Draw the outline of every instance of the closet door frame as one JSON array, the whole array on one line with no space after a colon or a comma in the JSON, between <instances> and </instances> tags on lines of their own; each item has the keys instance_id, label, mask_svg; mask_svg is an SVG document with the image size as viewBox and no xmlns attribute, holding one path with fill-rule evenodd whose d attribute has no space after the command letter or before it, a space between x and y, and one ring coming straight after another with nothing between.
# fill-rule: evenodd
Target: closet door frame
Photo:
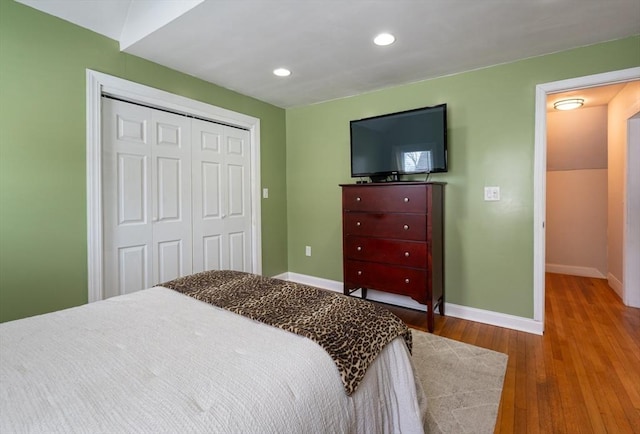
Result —
<instances>
[{"instance_id":1,"label":"closet door frame","mask_svg":"<svg viewBox=\"0 0 640 434\"><path fill-rule=\"evenodd\" d=\"M261 244L260 159L260 119L222 108L99 72L86 69L86 131L87 227L88 278L88 302L103 300L103 253L102 184L101 99L103 94L179 113L183 113L248 130L250 135L251 151L251 199L252 203L251 218L252 272L258 274L262 272Z\"/></svg>"}]
</instances>

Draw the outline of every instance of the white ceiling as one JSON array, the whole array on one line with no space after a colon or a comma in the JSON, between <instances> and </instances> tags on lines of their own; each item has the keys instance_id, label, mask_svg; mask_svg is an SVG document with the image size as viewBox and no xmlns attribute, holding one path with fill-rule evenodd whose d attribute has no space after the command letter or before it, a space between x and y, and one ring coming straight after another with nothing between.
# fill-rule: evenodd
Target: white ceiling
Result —
<instances>
[{"instance_id":1,"label":"white ceiling","mask_svg":"<svg viewBox=\"0 0 640 434\"><path fill-rule=\"evenodd\" d=\"M595 87L569 91L552 94L547 97L547 112L555 112L553 104L558 101L571 98L579 98L584 100L583 108L606 105L628 84L626 83L615 84Z\"/></svg>"},{"instance_id":2,"label":"white ceiling","mask_svg":"<svg viewBox=\"0 0 640 434\"><path fill-rule=\"evenodd\" d=\"M284 108L306 105L417 81L640 34L640 0L187 0L16 0L119 41L121 50ZM396 43L386 47L375 46L371 39L384 30L396 35ZM292 70L292 76L285 78L275 77L271 71L279 66Z\"/></svg>"}]
</instances>

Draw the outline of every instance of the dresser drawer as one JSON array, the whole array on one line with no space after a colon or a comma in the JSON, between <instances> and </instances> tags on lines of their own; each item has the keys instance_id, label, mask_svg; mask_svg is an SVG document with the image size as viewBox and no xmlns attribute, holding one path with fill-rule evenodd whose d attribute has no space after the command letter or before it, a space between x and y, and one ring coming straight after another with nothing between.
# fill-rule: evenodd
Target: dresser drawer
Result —
<instances>
[{"instance_id":1,"label":"dresser drawer","mask_svg":"<svg viewBox=\"0 0 640 434\"><path fill-rule=\"evenodd\" d=\"M389 265L350 260L345 260L345 284L349 285L353 288L363 287L397 294L410 296L420 303L426 303L427 297L427 271L418 269Z\"/></svg>"},{"instance_id":2,"label":"dresser drawer","mask_svg":"<svg viewBox=\"0 0 640 434\"><path fill-rule=\"evenodd\" d=\"M426 242L392 240L388 239L360 237L354 236L346 236L344 250L347 259L395 264L409 267L426 268L427 246Z\"/></svg>"},{"instance_id":3,"label":"dresser drawer","mask_svg":"<svg viewBox=\"0 0 640 434\"><path fill-rule=\"evenodd\" d=\"M370 211L382 213L388 212L409 213L426 213L427 207L427 196L425 186L412 185L376 186L367 185L369 186L355 186L347 188L343 188L343 210L348 211Z\"/></svg>"},{"instance_id":4,"label":"dresser drawer","mask_svg":"<svg viewBox=\"0 0 640 434\"><path fill-rule=\"evenodd\" d=\"M344 235L354 235L369 236L383 238L394 238L398 239L422 241L426 240L427 230L427 218L425 214L387 214L355 212L348 212L343 214L344 224Z\"/></svg>"}]
</instances>

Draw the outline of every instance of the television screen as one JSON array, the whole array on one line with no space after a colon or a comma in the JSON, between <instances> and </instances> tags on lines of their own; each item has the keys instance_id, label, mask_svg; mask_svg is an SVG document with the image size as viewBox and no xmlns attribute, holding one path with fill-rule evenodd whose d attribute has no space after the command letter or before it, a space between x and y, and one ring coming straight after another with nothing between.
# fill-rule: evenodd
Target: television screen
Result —
<instances>
[{"instance_id":1,"label":"television screen","mask_svg":"<svg viewBox=\"0 0 640 434\"><path fill-rule=\"evenodd\" d=\"M417 109L358 120L350 121L351 149L351 177L364 177L381 178L392 175L421 174L447 171L447 148L446 103L436 106Z\"/></svg>"}]
</instances>

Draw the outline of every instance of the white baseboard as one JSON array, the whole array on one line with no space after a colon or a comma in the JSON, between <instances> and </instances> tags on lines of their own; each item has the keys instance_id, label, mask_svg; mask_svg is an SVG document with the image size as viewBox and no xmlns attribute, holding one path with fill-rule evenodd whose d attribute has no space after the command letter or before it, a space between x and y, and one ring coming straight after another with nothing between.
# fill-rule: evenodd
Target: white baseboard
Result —
<instances>
[{"instance_id":1,"label":"white baseboard","mask_svg":"<svg viewBox=\"0 0 640 434\"><path fill-rule=\"evenodd\" d=\"M622 301L623 297L623 283L612 274L608 272L607 278L609 286L613 289L620 298Z\"/></svg>"},{"instance_id":2,"label":"white baseboard","mask_svg":"<svg viewBox=\"0 0 640 434\"><path fill-rule=\"evenodd\" d=\"M343 283L336 281L312 276L289 272L286 272L279 275L272 277L280 279L291 281L324 289L330 290L336 292L343 292Z\"/></svg>"},{"instance_id":3,"label":"white baseboard","mask_svg":"<svg viewBox=\"0 0 640 434\"><path fill-rule=\"evenodd\" d=\"M450 303L445 303L445 315L472 321L501 327L543 336L544 327L542 322L531 319L498 312L489 311L466 306L457 305Z\"/></svg>"},{"instance_id":4,"label":"white baseboard","mask_svg":"<svg viewBox=\"0 0 640 434\"><path fill-rule=\"evenodd\" d=\"M555 264L551 264L547 263L545 267L545 272L579 276L583 277L600 278L608 278L597 269L593 267L587 267L567 265Z\"/></svg>"},{"instance_id":5,"label":"white baseboard","mask_svg":"<svg viewBox=\"0 0 640 434\"><path fill-rule=\"evenodd\" d=\"M543 335L543 323L530 319L497 312L489 311L445 302L445 315L453 317L483 323L539 335ZM272 277L317 287L341 293L343 292L343 283L341 282L297 273L288 272ZM414 309L426 311L428 306L423 305L408 297L372 290L368 290L367 298L371 300ZM353 293L358 296L358 291Z\"/></svg>"}]
</instances>

